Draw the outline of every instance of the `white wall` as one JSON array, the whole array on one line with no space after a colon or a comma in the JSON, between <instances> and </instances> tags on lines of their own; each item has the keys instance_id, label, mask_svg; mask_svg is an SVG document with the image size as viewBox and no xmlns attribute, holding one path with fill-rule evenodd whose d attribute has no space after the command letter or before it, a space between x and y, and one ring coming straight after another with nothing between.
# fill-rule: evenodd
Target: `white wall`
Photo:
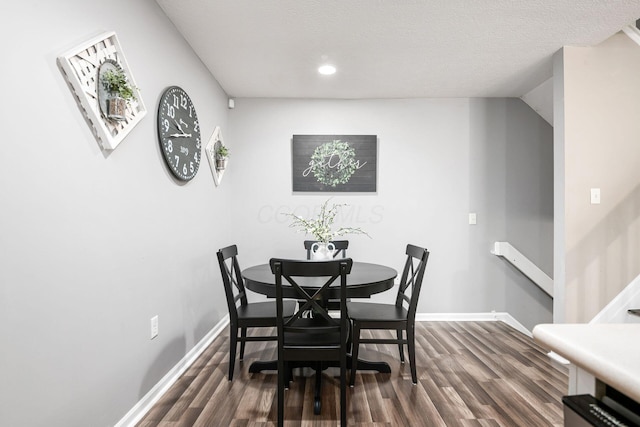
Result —
<instances>
[{"instance_id":1,"label":"white wall","mask_svg":"<svg viewBox=\"0 0 640 427\"><path fill-rule=\"evenodd\" d=\"M227 313L217 286L221 286L214 252L231 236L228 207L232 195L228 187L216 189L205 159L195 179L186 185L177 184L164 165L156 135L155 119L159 95L169 85L179 85L188 91L197 109L204 136L207 140L215 125L227 126L226 96L154 1L113 0L107 3L72 0L46 1L26 0L3 5L2 37L5 56L0 73L3 79L2 126L2 166L0 170L0 251L0 426L105 426L114 424ZM149 113L112 154L102 153L56 64L56 56L109 29L116 31ZM150 341L150 317L159 314L160 336Z\"/></svg>"},{"instance_id":2,"label":"white wall","mask_svg":"<svg viewBox=\"0 0 640 427\"><path fill-rule=\"evenodd\" d=\"M231 181L239 203L234 203L234 217L238 226L237 240L245 266L265 262L272 256L294 257L303 255L302 241L306 237L288 228L289 221L281 212L313 213L329 194L293 194L291 188L291 139L293 134L376 134L378 138L378 190L376 194L333 194L333 201L351 205L344 211L343 224L363 227L373 237L351 236L348 255L359 260L384 263L401 269L405 244L411 243L427 247L431 252L418 312L430 313L507 311L529 328L538 323L551 321L551 300L519 272L489 252L494 241L509 240L548 274L552 275L553 172L551 127L522 101L514 99L475 100L463 99L397 100L296 100L236 99L235 108L229 115L229 139L232 144L232 162L225 178ZM478 213L478 226L468 226L468 212ZM392 293L379 295L376 299L392 301Z\"/></svg>"},{"instance_id":3,"label":"white wall","mask_svg":"<svg viewBox=\"0 0 640 427\"><path fill-rule=\"evenodd\" d=\"M557 253L565 265L564 300L557 301L565 312L564 322L588 322L631 282L640 274L640 207L638 203L640 175L638 164L640 148L637 142L640 131L640 82L637 77L637 71L640 67L640 47L623 33L618 33L599 45L592 47L567 47L563 49L561 61L563 110L563 130L557 138L563 149L564 212L555 218L563 223L564 233L558 237L563 239L564 251ZM597 205L590 204L590 188L601 188L601 203Z\"/></svg>"}]
</instances>

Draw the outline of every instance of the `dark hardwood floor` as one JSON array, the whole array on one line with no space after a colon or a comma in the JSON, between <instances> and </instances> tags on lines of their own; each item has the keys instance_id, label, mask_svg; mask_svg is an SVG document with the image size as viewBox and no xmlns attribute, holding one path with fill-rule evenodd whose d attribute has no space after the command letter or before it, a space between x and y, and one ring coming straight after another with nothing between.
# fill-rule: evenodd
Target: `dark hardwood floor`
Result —
<instances>
[{"instance_id":1,"label":"dark hardwood floor","mask_svg":"<svg viewBox=\"0 0 640 427\"><path fill-rule=\"evenodd\" d=\"M466 427L563 426L561 398L567 392L568 368L549 359L545 351L529 338L501 322L422 322L417 324L417 349L418 385L412 385L408 363L400 364L397 346L365 344L361 348L361 358L383 360L390 364L393 373L358 372L355 385L348 393L348 426L462 426ZM255 360L269 360L276 358L276 342L256 342L247 344L245 360L237 364L233 382L227 381L228 361L228 334L224 333L216 339L139 423L139 427L164 426L274 426L276 418L276 372L248 374L248 366ZM338 369L330 368L323 373L322 413L313 415L314 371L306 369L294 371L295 378L286 394L285 426L337 426L339 417ZM376 331L376 335L389 333Z\"/></svg>"}]
</instances>

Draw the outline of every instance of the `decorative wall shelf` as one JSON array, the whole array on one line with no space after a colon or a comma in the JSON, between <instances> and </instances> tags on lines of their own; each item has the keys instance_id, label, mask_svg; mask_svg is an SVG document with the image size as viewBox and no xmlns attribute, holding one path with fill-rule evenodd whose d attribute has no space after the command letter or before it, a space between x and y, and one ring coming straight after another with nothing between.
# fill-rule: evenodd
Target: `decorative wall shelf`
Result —
<instances>
[{"instance_id":1,"label":"decorative wall shelf","mask_svg":"<svg viewBox=\"0 0 640 427\"><path fill-rule=\"evenodd\" d=\"M105 150L113 150L142 119L146 114L146 109L115 32L107 32L82 44L58 57L58 63L61 69L97 140ZM118 65L124 72L128 81L134 89L135 98L128 103L123 120L110 120L104 116L100 103L100 67L107 61Z\"/></svg>"},{"instance_id":2,"label":"decorative wall shelf","mask_svg":"<svg viewBox=\"0 0 640 427\"><path fill-rule=\"evenodd\" d=\"M217 166L216 153L219 147L224 145L220 128L219 126L216 126L213 132L205 149L206 154L209 162L210 167L216 186L220 185L226 169L226 164L228 160L225 161L225 167L221 168Z\"/></svg>"}]
</instances>

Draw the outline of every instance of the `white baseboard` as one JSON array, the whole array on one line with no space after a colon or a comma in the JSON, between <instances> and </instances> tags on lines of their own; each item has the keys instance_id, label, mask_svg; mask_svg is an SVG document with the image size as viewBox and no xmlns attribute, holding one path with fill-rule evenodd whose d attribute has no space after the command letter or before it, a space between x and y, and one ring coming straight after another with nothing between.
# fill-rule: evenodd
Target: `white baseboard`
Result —
<instances>
[{"instance_id":1,"label":"white baseboard","mask_svg":"<svg viewBox=\"0 0 640 427\"><path fill-rule=\"evenodd\" d=\"M114 427L134 427L151 408L162 396L196 360L202 353L227 326L229 323L229 314L219 321L191 350L129 411Z\"/></svg>"},{"instance_id":2,"label":"white baseboard","mask_svg":"<svg viewBox=\"0 0 640 427\"><path fill-rule=\"evenodd\" d=\"M416 321L502 321L520 332L532 338L532 333L508 313L504 312L490 312L488 313L420 313L416 314Z\"/></svg>"},{"instance_id":3,"label":"white baseboard","mask_svg":"<svg viewBox=\"0 0 640 427\"><path fill-rule=\"evenodd\" d=\"M134 427L150 409L177 380L227 326L230 318L227 314L207 335L153 387L119 422L113 427ZM532 338L532 333L508 313L489 312L491 313L416 313L416 321L501 321Z\"/></svg>"}]
</instances>

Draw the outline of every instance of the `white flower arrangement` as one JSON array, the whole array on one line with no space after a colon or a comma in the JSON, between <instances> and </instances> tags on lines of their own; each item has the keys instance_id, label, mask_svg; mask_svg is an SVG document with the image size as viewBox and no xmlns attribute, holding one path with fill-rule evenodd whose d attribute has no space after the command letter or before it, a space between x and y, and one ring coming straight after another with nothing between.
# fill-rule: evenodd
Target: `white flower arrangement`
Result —
<instances>
[{"instance_id":1,"label":"white flower arrangement","mask_svg":"<svg viewBox=\"0 0 640 427\"><path fill-rule=\"evenodd\" d=\"M327 199L321 207L318 217L314 219L306 219L292 213L282 213L285 215L292 217L293 220L289 227L294 228L314 236L316 240L322 243L328 243L334 240L338 237L348 234L363 234L369 237L368 233L360 228L346 227L342 227L335 231L332 231L332 225L340 207L349 205L345 204L333 204L329 209L327 206L330 199Z\"/></svg>"}]
</instances>

